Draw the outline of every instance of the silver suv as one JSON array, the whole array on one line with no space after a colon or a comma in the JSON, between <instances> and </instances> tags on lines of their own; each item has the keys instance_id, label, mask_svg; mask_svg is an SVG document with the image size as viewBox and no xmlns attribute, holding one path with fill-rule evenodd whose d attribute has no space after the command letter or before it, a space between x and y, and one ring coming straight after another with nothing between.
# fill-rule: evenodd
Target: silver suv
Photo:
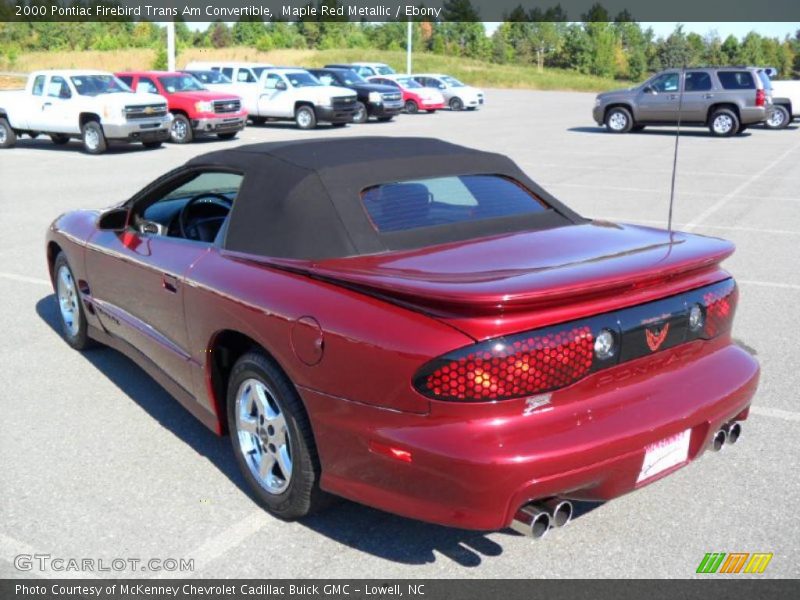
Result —
<instances>
[{"instance_id":1,"label":"silver suv","mask_svg":"<svg viewBox=\"0 0 800 600\"><path fill-rule=\"evenodd\" d=\"M767 75L761 69L749 67L686 68L684 79L682 105L680 112L681 124L692 126L707 126L712 134L718 136L732 136L745 130L747 126L763 122L768 119L772 111L771 89ZM669 69L656 74L638 87L602 93L597 96L592 116L599 126L605 124L609 132L620 133L641 130L647 125L671 125L677 123L680 103L681 69Z\"/></svg>"}]
</instances>

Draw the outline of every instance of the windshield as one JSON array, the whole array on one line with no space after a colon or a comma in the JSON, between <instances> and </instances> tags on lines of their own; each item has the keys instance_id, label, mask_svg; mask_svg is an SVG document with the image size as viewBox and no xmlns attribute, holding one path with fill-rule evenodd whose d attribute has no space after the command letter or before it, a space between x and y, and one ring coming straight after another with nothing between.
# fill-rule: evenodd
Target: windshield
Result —
<instances>
[{"instance_id":1,"label":"windshield","mask_svg":"<svg viewBox=\"0 0 800 600\"><path fill-rule=\"evenodd\" d=\"M193 76L203 83L210 84L230 84L232 80L220 72L214 71L201 71L199 72L190 72Z\"/></svg>"},{"instance_id":2,"label":"windshield","mask_svg":"<svg viewBox=\"0 0 800 600\"><path fill-rule=\"evenodd\" d=\"M383 75L388 75L395 74L395 70L386 65L377 65L373 68L378 74Z\"/></svg>"},{"instance_id":3,"label":"windshield","mask_svg":"<svg viewBox=\"0 0 800 600\"><path fill-rule=\"evenodd\" d=\"M347 70L345 71L338 71L337 73L341 79L342 82L347 85L353 85L357 84L366 83L366 80L352 70Z\"/></svg>"},{"instance_id":4,"label":"windshield","mask_svg":"<svg viewBox=\"0 0 800 600\"><path fill-rule=\"evenodd\" d=\"M322 86L321 82L308 72L290 72L284 74L293 87L303 87Z\"/></svg>"},{"instance_id":5,"label":"windshield","mask_svg":"<svg viewBox=\"0 0 800 600\"><path fill-rule=\"evenodd\" d=\"M449 87L465 87L465 84L454 78L449 76L445 76L440 79L445 82Z\"/></svg>"},{"instance_id":6,"label":"windshield","mask_svg":"<svg viewBox=\"0 0 800 600\"><path fill-rule=\"evenodd\" d=\"M198 91L205 91L206 89L199 81L190 75L183 75L179 76L163 76L158 78L164 89L169 93L174 93Z\"/></svg>"},{"instance_id":7,"label":"windshield","mask_svg":"<svg viewBox=\"0 0 800 600\"><path fill-rule=\"evenodd\" d=\"M413 79L409 77L401 77L396 79L396 80L402 87L411 89L412 88L420 88L424 87Z\"/></svg>"},{"instance_id":8,"label":"windshield","mask_svg":"<svg viewBox=\"0 0 800 600\"><path fill-rule=\"evenodd\" d=\"M765 90L772 91L771 80L766 70L761 70L758 72L761 80L763 84Z\"/></svg>"},{"instance_id":9,"label":"windshield","mask_svg":"<svg viewBox=\"0 0 800 600\"><path fill-rule=\"evenodd\" d=\"M131 89L124 83L113 75L89 75L85 76L75 76L70 78L79 95L93 96L110 93L114 93L131 92Z\"/></svg>"}]
</instances>

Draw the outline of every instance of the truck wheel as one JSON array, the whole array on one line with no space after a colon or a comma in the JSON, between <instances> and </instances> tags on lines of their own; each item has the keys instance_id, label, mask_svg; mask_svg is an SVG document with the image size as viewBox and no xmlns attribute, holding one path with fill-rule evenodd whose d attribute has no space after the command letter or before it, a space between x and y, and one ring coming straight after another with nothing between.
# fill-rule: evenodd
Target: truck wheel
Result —
<instances>
[{"instance_id":1,"label":"truck wheel","mask_svg":"<svg viewBox=\"0 0 800 600\"><path fill-rule=\"evenodd\" d=\"M787 127L792 119L788 109L783 105L774 105L772 114L769 119L766 120L765 125L768 129L782 129Z\"/></svg>"},{"instance_id":2,"label":"truck wheel","mask_svg":"<svg viewBox=\"0 0 800 600\"><path fill-rule=\"evenodd\" d=\"M302 105L295 110L295 121L298 128L305 130L314 129L316 126L316 116L312 107L306 105Z\"/></svg>"},{"instance_id":3,"label":"truck wheel","mask_svg":"<svg viewBox=\"0 0 800 600\"><path fill-rule=\"evenodd\" d=\"M266 123L267 119L263 117L256 117L250 116L250 121L255 125L262 125Z\"/></svg>"},{"instance_id":4,"label":"truck wheel","mask_svg":"<svg viewBox=\"0 0 800 600\"><path fill-rule=\"evenodd\" d=\"M419 109L419 105L413 100L408 100L405 104L405 109L408 114L414 114L418 113Z\"/></svg>"},{"instance_id":5,"label":"truck wheel","mask_svg":"<svg viewBox=\"0 0 800 600\"><path fill-rule=\"evenodd\" d=\"M87 121L81 128L82 134L82 138L85 151L90 154L96 155L104 153L107 149L107 142L102 127L98 121Z\"/></svg>"},{"instance_id":6,"label":"truck wheel","mask_svg":"<svg viewBox=\"0 0 800 600\"><path fill-rule=\"evenodd\" d=\"M0 148L10 148L15 145L17 137L13 129L5 118L0 118Z\"/></svg>"},{"instance_id":7,"label":"truck wheel","mask_svg":"<svg viewBox=\"0 0 800 600\"><path fill-rule=\"evenodd\" d=\"M286 520L301 518L324 507L332 500L319 486L321 468L311 426L306 412L294 386L271 359L257 350L245 354L236 362L230 374L227 392L227 415L231 441L236 462L259 502L272 514Z\"/></svg>"},{"instance_id":8,"label":"truck wheel","mask_svg":"<svg viewBox=\"0 0 800 600\"><path fill-rule=\"evenodd\" d=\"M356 102L356 109L353 118L353 123L362 124L368 121L369 115L365 104L361 102Z\"/></svg>"},{"instance_id":9,"label":"truck wheel","mask_svg":"<svg viewBox=\"0 0 800 600\"><path fill-rule=\"evenodd\" d=\"M449 102L449 106L452 111L460 111L464 109L464 105L462 100L457 97L453 97Z\"/></svg>"},{"instance_id":10,"label":"truck wheel","mask_svg":"<svg viewBox=\"0 0 800 600\"><path fill-rule=\"evenodd\" d=\"M172 142L179 144L185 144L191 142L193 139L193 133L190 122L187 117L181 114L175 114L170 129L170 138Z\"/></svg>"},{"instance_id":11,"label":"truck wheel","mask_svg":"<svg viewBox=\"0 0 800 600\"><path fill-rule=\"evenodd\" d=\"M218 134L218 138L222 140L228 140L233 139L237 136L238 132L228 132L226 133L222 133Z\"/></svg>"},{"instance_id":12,"label":"truck wheel","mask_svg":"<svg viewBox=\"0 0 800 600\"><path fill-rule=\"evenodd\" d=\"M709 130L714 136L721 137L729 137L734 135L739 132L740 124L739 120L736 115L732 110L725 108L719 108L713 112L709 120Z\"/></svg>"},{"instance_id":13,"label":"truck wheel","mask_svg":"<svg viewBox=\"0 0 800 600\"><path fill-rule=\"evenodd\" d=\"M394 116L390 116L386 117L378 117L377 121L378 120L380 122L389 122L393 120Z\"/></svg>"},{"instance_id":14,"label":"truck wheel","mask_svg":"<svg viewBox=\"0 0 800 600\"><path fill-rule=\"evenodd\" d=\"M161 147L163 143L163 142L159 140L157 141L153 141L143 142L143 146L148 149L156 149Z\"/></svg>"},{"instance_id":15,"label":"truck wheel","mask_svg":"<svg viewBox=\"0 0 800 600\"><path fill-rule=\"evenodd\" d=\"M62 134L51 134L50 137L52 142L57 145L63 145L67 144L70 140L69 136Z\"/></svg>"},{"instance_id":16,"label":"truck wheel","mask_svg":"<svg viewBox=\"0 0 800 600\"><path fill-rule=\"evenodd\" d=\"M630 131L634 125L632 116L629 110L623 107L614 107L607 112L605 120L605 123L607 130L613 133L626 133Z\"/></svg>"}]
</instances>

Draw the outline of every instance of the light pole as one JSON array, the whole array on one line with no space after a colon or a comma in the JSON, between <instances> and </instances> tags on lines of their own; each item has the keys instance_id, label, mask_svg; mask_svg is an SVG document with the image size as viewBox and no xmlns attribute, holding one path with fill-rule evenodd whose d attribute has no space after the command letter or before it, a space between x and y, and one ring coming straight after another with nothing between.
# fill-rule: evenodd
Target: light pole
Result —
<instances>
[{"instance_id":1,"label":"light pole","mask_svg":"<svg viewBox=\"0 0 800 600\"><path fill-rule=\"evenodd\" d=\"M407 24L407 74L411 76L412 68L412 22L410 19Z\"/></svg>"},{"instance_id":2,"label":"light pole","mask_svg":"<svg viewBox=\"0 0 800 600\"><path fill-rule=\"evenodd\" d=\"M175 43L175 27L174 22L167 22L166 26L167 30L167 49L168 71L174 72L176 68Z\"/></svg>"}]
</instances>

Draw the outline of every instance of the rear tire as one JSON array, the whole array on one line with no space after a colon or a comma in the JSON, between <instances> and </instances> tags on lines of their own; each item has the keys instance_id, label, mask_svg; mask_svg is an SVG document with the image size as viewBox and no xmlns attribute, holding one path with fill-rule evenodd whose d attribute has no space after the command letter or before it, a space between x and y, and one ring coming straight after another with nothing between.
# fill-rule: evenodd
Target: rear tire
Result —
<instances>
[{"instance_id":1,"label":"rear tire","mask_svg":"<svg viewBox=\"0 0 800 600\"><path fill-rule=\"evenodd\" d=\"M5 118L0 118L0 148L11 148L16 144L17 136L13 129Z\"/></svg>"},{"instance_id":2,"label":"rear tire","mask_svg":"<svg viewBox=\"0 0 800 600\"><path fill-rule=\"evenodd\" d=\"M335 122L331 124L334 128L342 128L346 126L348 124L345 122Z\"/></svg>"},{"instance_id":3,"label":"rear tire","mask_svg":"<svg viewBox=\"0 0 800 600\"><path fill-rule=\"evenodd\" d=\"M392 116L388 116L390 117L380 117L377 119L379 122L383 122L383 123L392 121L394 117Z\"/></svg>"},{"instance_id":4,"label":"rear tire","mask_svg":"<svg viewBox=\"0 0 800 600\"><path fill-rule=\"evenodd\" d=\"M173 143L180 144L184 144L192 142L194 138L194 134L189 120L185 115L179 114L175 114L170 128L170 138Z\"/></svg>"},{"instance_id":5,"label":"rear tire","mask_svg":"<svg viewBox=\"0 0 800 600\"><path fill-rule=\"evenodd\" d=\"M774 105L772 115L764 124L765 128L776 130L787 128L791 121L791 116L789 110L783 105Z\"/></svg>"},{"instance_id":6,"label":"rear tire","mask_svg":"<svg viewBox=\"0 0 800 600\"><path fill-rule=\"evenodd\" d=\"M238 134L238 132L228 132L226 133L222 133L218 134L218 138L222 140L230 140L235 138Z\"/></svg>"},{"instance_id":7,"label":"rear tire","mask_svg":"<svg viewBox=\"0 0 800 600\"><path fill-rule=\"evenodd\" d=\"M429 113L429 114L433 114L438 110L436 109L429 109L425 111Z\"/></svg>"},{"instance_id":8,"label":"rear tire","mask_svg":"<svg viewBox=\"0 0 800 600\"><path fill-rule=\"evenodd\" d=\"M98 155L104 153L107 149L107 142L102 127L99 122L93 120L85 123L81 128L83 145L86 152L93 155Z\"/></svg>"},{"instance_id":9,"label":"rear tire","mask_svg":"<svg viewBox=\"0 0 800 600\"><path fill-rule=\"evenodd\" d=\"M77 282L64 254L60 252L56 257L54 264L53 281L58 307L58 314L62 335L66 342L74 349L81 351L89 348L95 344L87 334L88 327L83 304Z\"/></svg>"},{"instance_id":10,"label":"rear tire","mask_svg":"<svg viewBox=\"0 0 800 600\"><path fill-rule=\"evenodd\" d=\"M639 132L644 130L646 126L642 125L636 125L631 128L631 131L635 132Z\"/></svg>"},{"instance_id":11,"label":"rear tire","mask_svg":"<svg viewBox=\"0 0 800 600\"><path fill-rule=\"evenodd\" d=\"M70 140L70 136L63 134L51 134L50 137L52 142L56 145L63 145L67 144Z\"/></svg>"},{"instance_id":12,"label":"rear tire","mask_svg":"<svg viewBox=\"0 0 800 600\"><path fill-rule=\"evenodd\" d=\"M319 488L321 468L308 416L295 388L274 362L258 350L244 354L236 363L231 372L227 393L227 413L229 430L235 459L259 502L272 514L282 519L291 520L301 518L322 508L332 499Z\"/></svg>"},{"instance_id":13,"label":"rear tire","mask_svg":"<svg viewBox=\"0 0 800 600\"><path fill-rule=\"evenodd\" d=\"M612 133L627 133L633 128L634 124L632 116L629 110L623 107L613 107L606 113L605 124L608 131Z\"/></svg>"},{"instance_id":14,"label":"rear tire","mask_svg":"<svg viewBox=\"0 0 800 600\"><path fill-rule=\"evenodd\" d=\"M310 130L316 128L316 116L313 108L306 105L302 105L295 110L295 121L298 128L302 130Z\"/></svg>"},{"instance_id":15,"label":"rear tire","mask_svg":"<svg viewBox=\"0 0 800 600\"><path fill-rule=\"evenodd\" d=\"M732 110L725 108L719 108L714 111L709 119L709 130L714 136L721 137L730 137L739 132L740 123L738 118Z\"/></svg>"},{"instance_id":16,"label":"rear tire","mask_svg":"<svg viewBox=\"0 0 800 600\"><path fill-rule=\"evenodd\" d=\"M263 117L250 117L250 121L255 125L262 125L266 123L267 119Z\"/></svg>"},{"instance_id":17,"label":"rear tire","mask_svg":"<svg viewBox=\"0 0 800 600\"><path fill-rule=\"evenodd\" d=\"M405 104L405 111L409 114L415 114L419 112L419 105L413 100L408 100Z\"/></svg>"}]
</instances>

